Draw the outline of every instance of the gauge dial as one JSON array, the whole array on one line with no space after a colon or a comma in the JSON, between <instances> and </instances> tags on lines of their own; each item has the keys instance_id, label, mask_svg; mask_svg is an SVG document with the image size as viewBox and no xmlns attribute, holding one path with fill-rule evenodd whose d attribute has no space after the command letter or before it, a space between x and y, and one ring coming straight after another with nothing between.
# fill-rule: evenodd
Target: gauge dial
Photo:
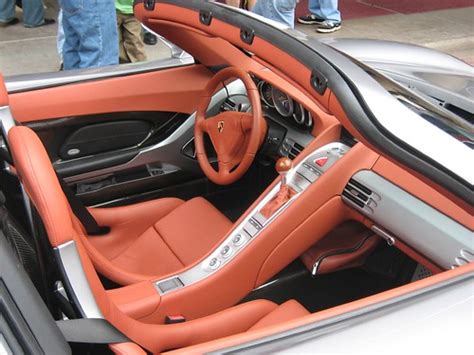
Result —
<instances>
[{"instance_id":1,"label":"gauge dial","mask_svg":"<svg viewBox=\"0 0 474 355\"><path fill-rule=\"evenodd\" d=\"M265 104L272 108L275 107L273 100L272 93L272 86L268 83L264 81L260 81L258 85L259 92L262 100Z\"/></svg>"},{"instance_id":2,"label":"gauge dial","mask_svg":"<svg viewBox=\"0 0 474 355\"><path fill-rule=\"evenodd\" d=\"M293 118L296 123L300 125L303 125L305 122L306 115L304 114L306 113L302 105L297 103L294 104Z\"/></svg>"},{"instance_id":3,"label":"gauge dial","mask_svg":"<svg viewBox=\"0 0 474 355\"><path fill-rule=\"evenodd\" d=\"M308 110L307 112L305 123L305 125L308 127L312 127L313 123L313 119L311 114Z\"/></svg>"},{"instance_id":4,"label":"gauge dial","mask_svg":"<svg viewBox=\"0 0 474 355\"><path fill-rule=\"evenodd\" d=\"M294 107L294 101L286 94L279 90L274 87L272 87L272 96L275 107L279 114L285 117L291 117L293 113Z\"/></svg>"}]
</instances>

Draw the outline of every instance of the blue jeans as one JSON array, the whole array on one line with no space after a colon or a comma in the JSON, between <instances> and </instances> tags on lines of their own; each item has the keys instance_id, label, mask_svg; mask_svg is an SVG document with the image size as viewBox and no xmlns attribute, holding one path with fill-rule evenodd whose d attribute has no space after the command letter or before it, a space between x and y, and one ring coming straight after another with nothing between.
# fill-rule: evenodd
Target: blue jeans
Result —
<instances>
[{"instance_id":1,"label":"blue jeans","mask_svg":"<svg viewBox=\"0 0 474 355\"><path fill-rule=\"evenodd\" d=\"M60 0L60 4L62 12L62 23L65 36L65 41L63 47L63 61L65 70L72 69L96 67L118 64L119 54L117 24L114 0Z\"/></svg>"},{"instance_id":2,"label":"blue jeans","mask_svg":"<svg viewBox=\"0 0 474 355\"><path fill-rule=\"evenodd\" d=\"M23 22L25 27L35 27L43 24L44 20L44 15L43 0L22 0L23 16ZM15 12L16 0L0 0L0 22L6 23L15 18Z\"/></svg>"},{"instance_id":3,"label":"blue jeans","mask_svg":"<svg viewBox=\"0 0 474 355\"><path fill-rule=\"evenodd\" d=\"M292 28L294 27L294 18L295 14L296 0L258 0L252 10L255 13L270 19L287 25Z\"/></svg>"},{"instance_id":4,"label":"blue jeans","mask_svg":"<svg viewBox=\"0 0 474 355\"><path fill-rule=\"evenodd\" d=\"M341 14L338 8L338 0L309 0L309 4L308 7L310 12L315 15L328 21L335 23L341 23Z\"/></svg>"}]
</instances>

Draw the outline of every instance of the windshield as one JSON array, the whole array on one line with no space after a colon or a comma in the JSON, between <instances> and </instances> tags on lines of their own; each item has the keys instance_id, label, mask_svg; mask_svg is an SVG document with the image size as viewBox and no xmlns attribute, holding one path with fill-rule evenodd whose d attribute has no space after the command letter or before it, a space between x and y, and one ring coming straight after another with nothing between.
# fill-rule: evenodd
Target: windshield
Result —
<instances>
[{"instance_id":1,"label":"windshield","mask_svg":"<svg viewBox=\"0 0 474 355\"><path fill-rule=\"evenodd\" d=\"M474 118L472 114L466 111L459 109L450 109L450 106L443 106L442 103L435 101L436 99L429 97L421 92L413 90L416 88L408 88L401 85L394 80L388 77L360 62L355 62L360 66L392 95L396 98L408 108L446 133L473 149L474 145Z\"/></svg>"}]
</instances>

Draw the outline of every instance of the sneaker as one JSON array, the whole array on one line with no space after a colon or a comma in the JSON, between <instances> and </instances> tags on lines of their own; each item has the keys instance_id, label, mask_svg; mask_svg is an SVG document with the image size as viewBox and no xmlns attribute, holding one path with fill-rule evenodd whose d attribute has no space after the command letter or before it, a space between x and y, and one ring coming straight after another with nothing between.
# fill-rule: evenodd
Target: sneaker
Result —
<instances>
[{"instance_id":1,"label":"sneaker","mask_svg":"<svg viewBox=\"0 0 474 355\"><path fill-rule=\"evenodd\" d=\"M316 30L316 32L321 33L330 33L334 32L342 28L341 22L337 22L325 21L320 24L318 24L318 26Z\"/></svg>"},{"instance_id":2,"label":"sneaker","mask_svg":"<svg viewBox=\"0 0 474 355\"><path fill-rule=\"evenodd\" d=\"M323 23L325 20L322 18L314 14L310 13L311 14L306 14L308 15L298 17L297 22L308 25L319 24Z\"/></svg>"},{"instance_id":3,"label":"sneaker","mask_svg":"<svg viewBox=\"0 0 474 355\"><path fill-rule=\"evenodd\" d=\"M144 33L144 37L143 40L145 44L150 45L156 45L158 40L156 36L152 33L147 31Z\"/></svg>"},{"instance_id":4,"label":"sneaker","mask_svg":"<svg viewBox=\"0 0 474 355\"><path fill-rule=\"evenodd\" d=\"M0 22L0 27L5 27L17 24L19 22L18 18L12 18L12 19L5 22Z\"/></svg>"},{"instance_id":5,"label":"sneaker","mask_svg":"<svg viewBox=\"0 0 474 355\"><path fill-rule=\"evenodd\" d=\"M25 28L37 28L39 27L51 25L56 23L57 22L53 19L47 19L45 18L41 24L32 26L28 25L25 25Z\"/></svg>"}]
</instances>

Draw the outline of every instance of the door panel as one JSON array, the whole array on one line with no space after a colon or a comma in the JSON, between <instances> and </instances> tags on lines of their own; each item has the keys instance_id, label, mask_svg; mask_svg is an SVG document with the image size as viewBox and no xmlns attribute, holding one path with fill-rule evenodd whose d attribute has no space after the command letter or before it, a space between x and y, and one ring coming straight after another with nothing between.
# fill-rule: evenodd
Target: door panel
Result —
<instances>
[{"instance_id":1,"label":"door panel","mask_svg":"<svg viewBox=\"0 0 474 355\"><path fill-rule=\"evenodd\" d=\"M120 167L133 159L142 151L165 140L180 126L185 122L189 115L166 112L122 112L74 117L70 117L57 120L42 121L26 124L38 134L45 145L52 161L58 173L63 177L75 181L83 178L73 178L78 175L89 174L83 177L87 179L101 175L101 170L116 166ZM122 134L132 131L140 133L133 142L124 140ZM71 136L75 142L78 134L82 136L80 145L71 144ZM74 155L67 154L70 149L80 149L79 154ZM103 140L112 141L109 145L103 144ZM120 126L120 130L106 129L116 127ZM84 137L81 133L85 131L89 137ZM124 166L124 170L133 166ZM81 150L83 145L86 151ZM146 163L154 161L150 160Z\"/></svg>"},{"instance_id":2,"label":"door panel","mask_svg":"<svg viewBox=\"0 0 474 355\"><path fill-rule=\"evenodd\" d=\"M11 104L15 119L36 131L45 145L56 170L87 205L96 205L143 195L175 193L179 186L195 186L191 189L194 195L204 195L203 174L192 152L194 129L194 112L204 87L213 74L201 65L190 65L178 68L162 69L158 71L36 90L11 94ZM229 84L214 95L209 108L209 114L216 114L227 97L227 91L243 94L246 88L238 81Z\"/></svg>"},{"instance_id":3,"label":"door panel","mask_svg":"<svg viewBox=\"0 0 474 355\"><path fill-rule=\"evenodd\" d=\"M55 119L66 117L79 117L92 114L118 112L152 111L190 113L194 111L199 99L201 91L213 74L202 65L189 65L182 67L167 69L132 75L85 82L24 92L15 93L10 95L10 107L16 120L23 123Z\"/></svg>"}]
</instances>

